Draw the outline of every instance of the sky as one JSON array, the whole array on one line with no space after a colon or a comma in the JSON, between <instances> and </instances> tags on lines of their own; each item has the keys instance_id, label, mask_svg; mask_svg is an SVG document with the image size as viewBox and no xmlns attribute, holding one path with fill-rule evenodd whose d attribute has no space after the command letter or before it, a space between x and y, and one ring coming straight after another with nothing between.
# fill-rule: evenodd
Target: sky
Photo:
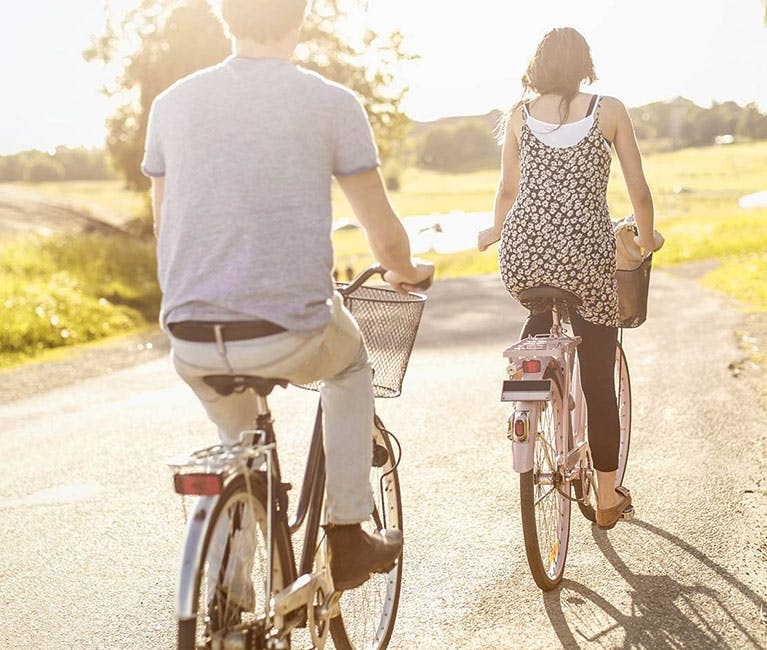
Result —
<instances>
[{"instance_id":1,"label":"sky","mask_svg":"<svg viewBox=\"0 0 767 650\"><path fill-rule=\"evenodd\" d=\"M397 28L404 34L406 49L421 56L397 71L402 84L410 87L403 109L415 120L429 120L449 115L480 114L512 104L521 96L520 78L542 35L554 26L572 26L583 33L590 45L599 80L593 90L618 97L630 106L684 95L702 105L732 99L742 104L755 101L767 112L767 30L764 26L764 7L759 0L474 0L465 3L441 0L368 0L367 10L355 17L361 24L383 33ZM100 94L100 88L111 80L112 71L84 61L80 53L88 46L90 35L100 31L105 20L104 0L1 0L0 7L0 66L3 94L0 104L0 155L30 148L49 150L60 144L70 146L102 146L107 118L116 104ZM117 13L136 0L112 0Z\"/></svg>"}]
</instances>

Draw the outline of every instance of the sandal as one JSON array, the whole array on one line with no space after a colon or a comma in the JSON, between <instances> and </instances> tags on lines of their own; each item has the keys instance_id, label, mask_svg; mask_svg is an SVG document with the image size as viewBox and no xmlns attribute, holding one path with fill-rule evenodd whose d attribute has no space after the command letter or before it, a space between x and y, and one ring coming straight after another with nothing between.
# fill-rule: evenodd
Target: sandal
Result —
<instances>
[{"instance_id":1,"label":"sandal","mask_svg":"<svg viewBox=\"0 0 767 650\"><path fill-rule=\"evenodd\" d=\"M610 508L602 509L598 507L596 513L596 522L599 527L604 530L608 530L614 527L617 522L621 518L625 511L631 508L632 499L628 489L622 486L617 486L615 490L622 498L617 505Z\"/></svg>"}]
</instances>

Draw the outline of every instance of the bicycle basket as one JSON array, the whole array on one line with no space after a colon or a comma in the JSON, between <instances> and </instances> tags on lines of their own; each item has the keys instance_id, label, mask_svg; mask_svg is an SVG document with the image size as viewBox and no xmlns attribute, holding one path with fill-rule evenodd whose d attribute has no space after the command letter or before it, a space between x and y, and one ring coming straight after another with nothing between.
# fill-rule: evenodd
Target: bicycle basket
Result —
<instances>
[{"instance_id":1,"label":"bicycle basket","mask_svg":"<svg viewBox=\"0 0 767 650\"><path fill-rule=\"evenodd\" d=\"M412 293L401 295L391 288L363 286L344 298L344 303L356 320L361 330L373 371L373 383L375 397L392 398L400 395L403 380L419 326L426 297L420 294ZM320 381L301 386L313 390L318 390Z\"/></svg>"},{"instance_id":2,"label":"bicycle basket","mask_svg":"<svg viewBox=\"0 0 767 650\"><path fill-rule=\"evenodd\" d=\"M619 314L620 328L636 328L646 320L651 266L652 266L652 255L648 255L637 268L630 270L617 270L618 295L619 303Z\"/></svg>"}]
</instances>

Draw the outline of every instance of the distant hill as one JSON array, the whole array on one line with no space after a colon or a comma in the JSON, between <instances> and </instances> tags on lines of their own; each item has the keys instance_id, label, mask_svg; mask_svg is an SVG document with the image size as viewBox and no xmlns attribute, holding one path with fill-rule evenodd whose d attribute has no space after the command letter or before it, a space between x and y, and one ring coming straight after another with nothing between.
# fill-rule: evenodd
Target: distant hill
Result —
<instances>
[{"instance_id":1,"label":"distant hill","mask_svg":"<svg viewBox=\"0 0 767 650\"><path fill-rule=\"evenodd\" d=\"M483 115L471 116L453 116L427 122L413 122L411 132L415 149L414 156L416 165L423 168L451 172L461 172L498 166L500 158L500 148L496 139L497 126L502 113L498 109Z\"/></svg>"},{"instance_id":2,"label":"distant hill","mask_svg":"<svg viewBox=\"0 0 767 650\"><path fill-rule=\"evenodd\" d=\"M495 130L503 113L501 110L494 110L482 115L451 116L429 121L411 121L411 132L414 136L418 136L432 129L441 127L454 128L468 122L475 123L486 126L491 130Z\"/></svg>"}]
</instances>

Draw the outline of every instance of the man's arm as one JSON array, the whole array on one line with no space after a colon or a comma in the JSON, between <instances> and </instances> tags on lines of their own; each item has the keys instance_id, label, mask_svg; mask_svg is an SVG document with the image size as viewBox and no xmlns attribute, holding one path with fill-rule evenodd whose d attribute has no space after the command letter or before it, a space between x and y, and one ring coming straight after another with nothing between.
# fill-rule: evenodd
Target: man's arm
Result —
<instances>
[{"instance_id":1,"label":"man's arm","mask_svg":"<svg viewBox=\"0 0 767 650\"><path fill-rule=\"evenodd\" d=\"M414 286L433 276L433 264L412 260L409 241L405 230L390 204L379 170L375 169L360 173L338 177L338 181L351 205L356 216L366 233L373 255L388 271L386 280L398 288L411 291Z\"/></svg>"},{"instance_id":2,"label":"man's arm","mask_svg":"<svg viewBox=\"0 0 767 650\"><path fill-rule=\"evenodd\" d=\"M161 210L164 194L164 177L152 177L151 182L151 196L154 224L154 231L155 237L158 237L160 228Z\"/></svg>"}]
</instances>

